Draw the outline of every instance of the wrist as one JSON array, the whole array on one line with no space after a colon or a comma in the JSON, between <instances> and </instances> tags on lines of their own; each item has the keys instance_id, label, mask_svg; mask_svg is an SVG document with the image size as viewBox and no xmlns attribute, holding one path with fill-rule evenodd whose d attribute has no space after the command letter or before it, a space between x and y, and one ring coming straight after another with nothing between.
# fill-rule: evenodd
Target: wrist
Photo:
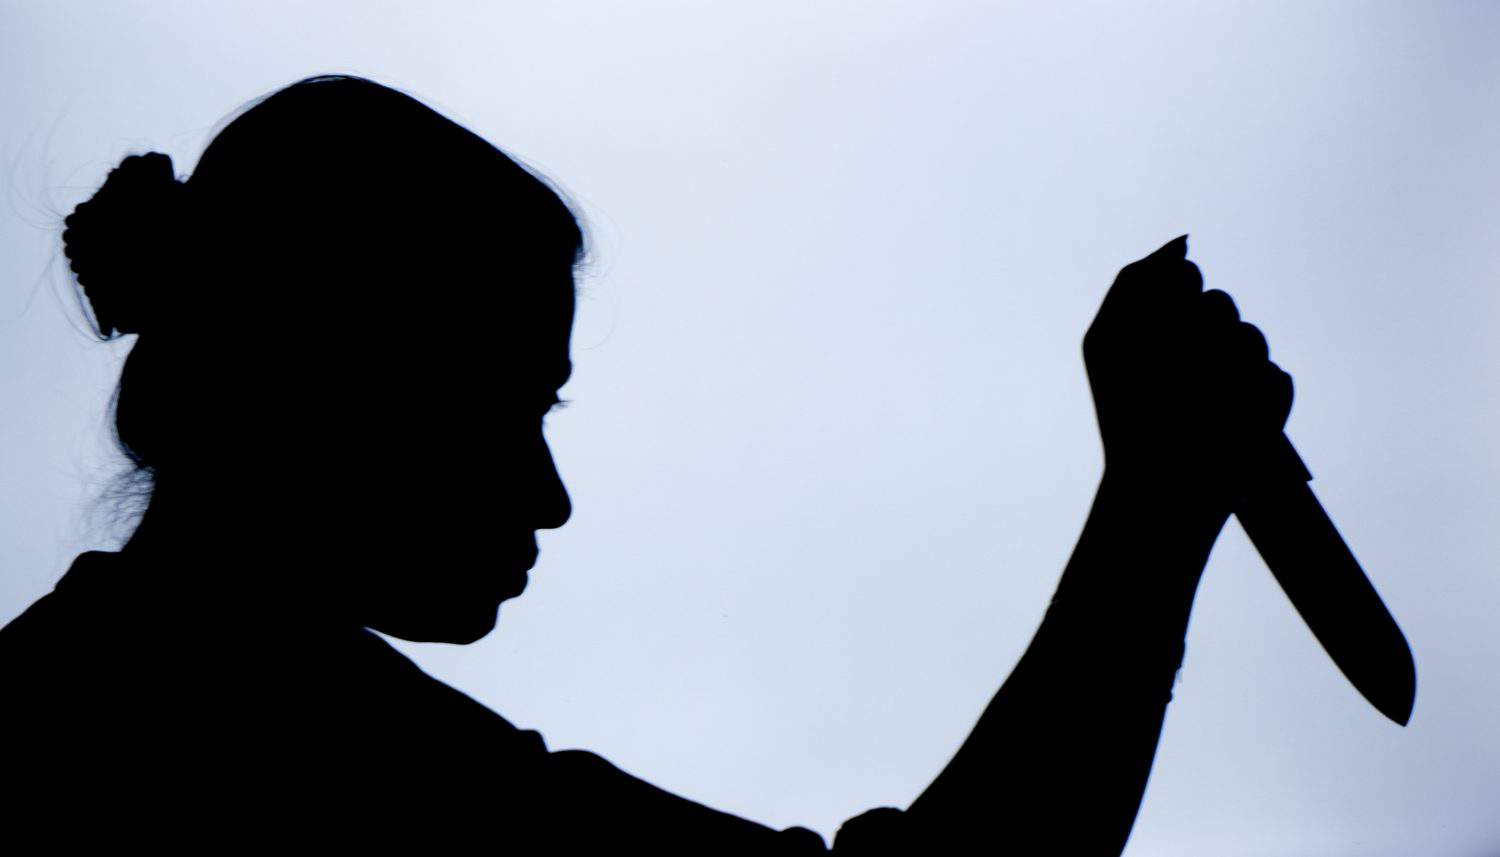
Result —
<instances>
[{"instance_id":1,"label":"wrist","mask_svg":"<svg viewBox=\"0 0 1500 857\"><path fill-rule=\"evenodd\" d=\"M1139 461L1106 461L1100 481L1099 497L1107 502L1114 501L1157 519L1165 518L1202 527L1220 528L1233 511L1232 481L1211 471L1175 464Z\"/></svg>"}]
</instances>

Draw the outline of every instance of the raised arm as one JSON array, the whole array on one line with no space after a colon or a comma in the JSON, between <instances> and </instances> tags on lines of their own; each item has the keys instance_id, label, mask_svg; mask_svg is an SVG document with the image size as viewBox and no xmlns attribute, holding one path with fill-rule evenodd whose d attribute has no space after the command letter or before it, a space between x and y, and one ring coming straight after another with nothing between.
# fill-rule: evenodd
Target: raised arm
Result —
<instances>
[{"instance_id":1,"label":"raised arm","mask_svg":"<svg viewBox=\"0 0 1500 857\"><path fill-rule=\"evenodd\" d=\"M1120 271L1083 343L1105 454L1105 468L1089 518L1048 610L1030 646L948 766L906 812L876 811L846 823L835 843L835 853L966 853L1116 855L1123 849L1140 804L1178 667L1193 597L1209 552L1233 505L1236 485L1273 450L1292 402L1290 378L1267 359L1265 340L1253 326L1240 322L1233 303L1223 291L1204 292L1198 268L1187 261L1185 236Z\"/></svg>"}]
</instances>

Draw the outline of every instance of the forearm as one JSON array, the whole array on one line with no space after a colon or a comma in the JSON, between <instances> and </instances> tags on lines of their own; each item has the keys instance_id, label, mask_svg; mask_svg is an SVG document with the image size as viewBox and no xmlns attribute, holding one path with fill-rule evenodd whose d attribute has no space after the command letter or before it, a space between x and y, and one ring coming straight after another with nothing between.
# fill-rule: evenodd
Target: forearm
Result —
<instances>
[{"instance_id":1,"label":"forearm","mask_svg":"<svg viewBox=\"0 0 1500 857\"><path fill-rule=\"evenodd\" d=\"M1036 846L1067 854L1116 854L1123 847L1141 799L1182 652L1182 643L1198 578L1228 513L1147 477L1115 473L1102 478L1089 519L1043 622L1028 649L951 763L906 813L905 823L930 843L936 838L968 843L967 848Z\"/></svg>"},{"instance_id":2,"label":"forearm","mask_svg":"<svg viewBox=\"0 0 1500 857\"><path fill-rule=\"evenodd\" d=\"M835 847L850 843L849 852L896 853L911 842L925 851L1115 855L1122 850L1139 807L1178 666L1191 605L1204 563L1228 515L1229 499L1244 476L1243 455L1276 444L1293 400L1291 378L1269 359L1269 346L1260 330L1242 321L1231 297L1218 290L1204 291L1202 273L1187 257L1186 235L1121 270L1084 337L1083 352L1108 467L1087 524L1040 629L1023 657L950 764L906 812L850 820Z\"/></svg>"}]
</instances>

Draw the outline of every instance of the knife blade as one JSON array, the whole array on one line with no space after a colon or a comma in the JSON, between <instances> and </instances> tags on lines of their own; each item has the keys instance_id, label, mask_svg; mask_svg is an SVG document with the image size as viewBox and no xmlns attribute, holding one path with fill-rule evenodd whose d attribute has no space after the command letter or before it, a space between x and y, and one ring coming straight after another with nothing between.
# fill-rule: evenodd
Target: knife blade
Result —
<instances>
[{"instance_id":1,"label":"knife blade","mask_svg":"<svg viewBox=\"0 0 1500 857\"><path fill-rule=\"evenodd\" d=\"M1284 434L1279 453L1282 460L1240 500L1235 511L1242 527L1299 614L1336 665L1362 695L1388 718L1403 726L1409 722L1416 691L1415 667L1408 641L1308 484L1313 477Z\"/></svg>"}]
</instances>

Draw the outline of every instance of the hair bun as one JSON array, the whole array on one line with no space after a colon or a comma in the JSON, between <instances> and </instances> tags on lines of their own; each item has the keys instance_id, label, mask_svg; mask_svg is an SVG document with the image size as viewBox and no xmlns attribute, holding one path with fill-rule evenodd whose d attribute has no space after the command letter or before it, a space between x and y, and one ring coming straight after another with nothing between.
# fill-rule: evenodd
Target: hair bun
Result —
<instances>
[{"instance_id":1,"label":"hair bun","mask_svg":"<svg viewBox=\"0 0 1500 857\"><path fill-rule=\"evenodd\" d=\"M177 180L170 156L156 152L126 157L108 176L100 189L65 219L64 252L93 312L101 335L137 333L149 318L152 301L173 281L170 239L182 224L185 184Z\"/></svg>"}]
</instances>

